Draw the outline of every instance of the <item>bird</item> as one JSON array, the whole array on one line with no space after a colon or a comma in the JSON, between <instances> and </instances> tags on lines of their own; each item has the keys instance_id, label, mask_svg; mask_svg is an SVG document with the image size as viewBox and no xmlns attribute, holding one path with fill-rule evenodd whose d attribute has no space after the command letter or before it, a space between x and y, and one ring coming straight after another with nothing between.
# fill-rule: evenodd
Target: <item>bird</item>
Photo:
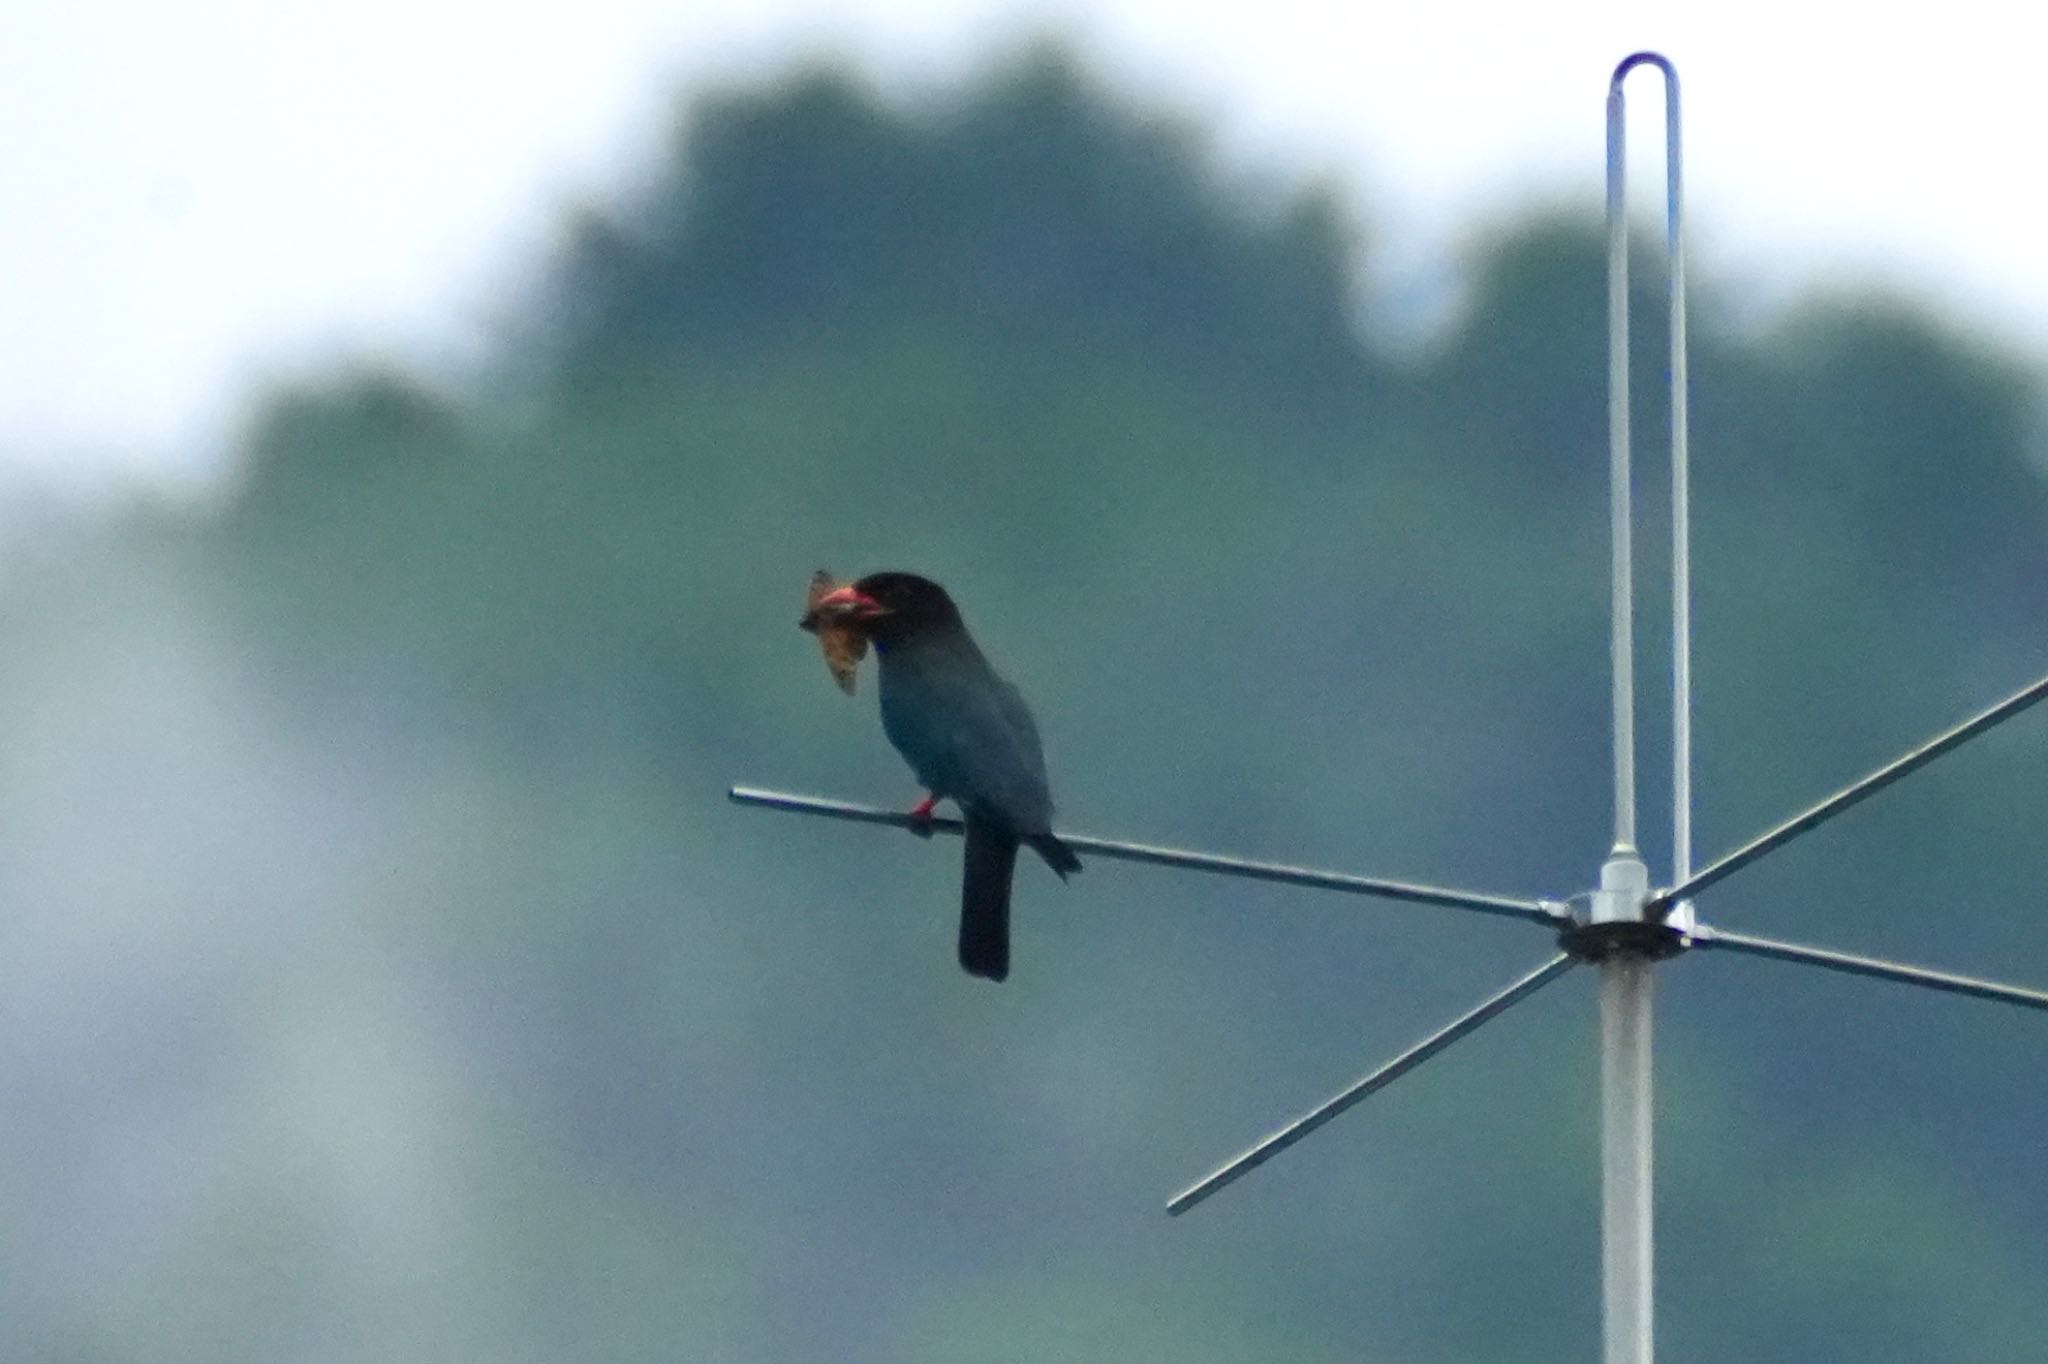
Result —
<instances>
[{"instance_id":1,"label":"bird","mask_svg":"<svg viewBox=\"0 0 2048 1364\"><path fill-rule=\"evenodd\" d=\"M934 581L910 572L886 571L868 575L820 597L805 622L824 616L860 631L872 645L880 665L879 706L884 732L929 794L909 813L924 821L940 799L952 799L962 811L965 840L958 947L959 963L971 975L1001 982L1009 973L1011 887L1018 849L1028 843L1063 880L1083 864L1051 830L1052 805L1039 734L1031 713L1015 687L999 676L971 637L951 596Z\"/></svg>"}]
</instances>

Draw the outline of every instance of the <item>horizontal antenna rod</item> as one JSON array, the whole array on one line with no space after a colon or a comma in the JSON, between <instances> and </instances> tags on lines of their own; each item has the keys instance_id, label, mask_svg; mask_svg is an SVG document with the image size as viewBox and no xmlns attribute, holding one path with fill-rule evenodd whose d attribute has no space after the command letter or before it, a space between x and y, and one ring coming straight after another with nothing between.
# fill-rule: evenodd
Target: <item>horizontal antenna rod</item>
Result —
<instances>
[{"instance_id":1,"label":"horizontal antenna rod","mask_svg":"<svg viewBox=\"0 0 2048 1364\"><path fill-rule=\"evenodd\" d=\"M1691 936L1696 948L1726 950L1892 981L2048 1011L2048 992L1927 968L1700 926Z\"/></svg>"},{"instance_id":2,"label":"horizontal antenna rod","mask_svg":"<svg viewBox=\"0 0 2048 1364\"><path fill-rule=\"evenodd\" d=\"M1343 1112L1432 1057L1563 974L1579 959L1570 953L1562 953L1469 1012L1358 1081L1322 1105L1279 1130L1173 1197L1166 1206L1170 1215L1181 1214L1298 1141Z\"/></svg>"},{"instance_id":3,"label":"horizontal antenna rod","mask_svg":"<svg viewBox=\"0 0 2048 1364\"><path fill-rule=\"evenodd\" d=\"M1919 746L1716 861L1670 889L1661 891L1647 904L1645 913L1659 917L1668 907L1705 889L1995 726L2048 696L2048 677L2044 677L1983 712Z\"/></svg>"},{"instance_id":4,"label":"horizontal antenna rod","mask_svg":"<svg viewBox=\"0 0 2048 1364\"><path fill-rule=\"evenodd\" d=\"M1475 911L1555 926L1569 917L1564 905L1460 891L1280 864L1060 832L1058 837L1077 852L1115 859ZM729 789L729 799L738 803L846 820L957 835L964 829L960 819L947 817L917 818L897 810L737 786Z\"/></svg>"}]
</instances>

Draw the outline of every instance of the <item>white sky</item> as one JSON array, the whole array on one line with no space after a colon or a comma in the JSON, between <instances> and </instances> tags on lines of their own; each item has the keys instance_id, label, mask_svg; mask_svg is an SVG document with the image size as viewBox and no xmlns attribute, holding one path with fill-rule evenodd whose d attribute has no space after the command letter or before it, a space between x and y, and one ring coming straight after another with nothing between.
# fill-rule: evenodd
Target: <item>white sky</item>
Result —
<instances>
[{"instance_id":1,"label":"white sky","mask_svg":"<svg viewBox=\"0 0 2048 1364\"><path fill-rule=\"evenodd\" d=\"M1606 73L1630 49L1655 46L1677 60L1684 82L1695 277L1752 288L1764 300L1817 283L1881 280L2048 355L2048 248L2040 224L2042 115L2033 59L2044 23L2022 5L1965 0L1895 18L1879 7L1722 0L1716 3L1263 0L1258 6L1205 6L1182 0L725 0L350 0L5 0L0 18L0 464L50 475L204 474L254 386L350 351L455 359L474 346L501 290L539 256L563 205L618 192L648 159L678 88L776 71L797 55L852 54L900 87L945 82L1036 31L1075 34L1098 69L1209 121L1235 160L1336 173L1362 196L1383 259L1441 277L1464 235L1534 201L1598 202ZM1631 87L1640 204L1657 203L1661 99L1649 75Z\"/></svg>"}]
</instances>

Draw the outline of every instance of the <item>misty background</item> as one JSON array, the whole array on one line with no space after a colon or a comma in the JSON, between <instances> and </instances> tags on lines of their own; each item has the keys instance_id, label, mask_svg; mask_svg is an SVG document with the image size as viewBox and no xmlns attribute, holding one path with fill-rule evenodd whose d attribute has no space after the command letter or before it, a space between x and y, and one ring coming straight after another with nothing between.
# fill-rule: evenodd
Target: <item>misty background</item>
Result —
<instances>
[{"instance_id":1,"label":"misty background","mask_svg":"<svg viewBox=\"0 0 2048 1364\"><path fill-rule=\"evenodd\" d=\"M959 845L730 807L735 780L906 805L918 794L861 697L839 697L796 620L809 571L913 567L949 585L988 651L1034 702L1065 827L1520 895L1584 890L1608 842L1603 247L1592 211L1519 209L1467 225L1454 306L1426 330L1405 326L1360 196L1328 178L1221 157L1204 122L1035 43L943 91L887 93L860 67L812 62L690 93L661 121L635 187L570 207L463 364L356 355L268 385L236 417L219 484L189 496L134 482L79 500L21 489L0 521L0 1092L0 1358L31 1360L1550 1360L1591 1354L1598 1335L1592 996L1572 978L1194 1214L1168 1221L1166 1194L1540 958L1534 935L1465 916L1096 862L1070 884L1021 868L1013 978L993 989L952 964ZM1762 316L1739 282L1694 276L1698 845L1708 856L2047 670L2041 357L1890 293L1834 286ZM2014 1010L1747 961L1704 957L1659 973L1660 1341L1668 1360L2038 1361L2048 1340L2045 1032ZM1713 922L2039 984L2048 976L2038 812L2048 735L2022 718L1701 899ZM1661 649L1660 327L1637 326L1645 660ZM1644 823L1657 830L1662 703L1644 696ZM1658 317L1659 265L1645 249L1639 318Z\"/></svg>"}]
</instances>

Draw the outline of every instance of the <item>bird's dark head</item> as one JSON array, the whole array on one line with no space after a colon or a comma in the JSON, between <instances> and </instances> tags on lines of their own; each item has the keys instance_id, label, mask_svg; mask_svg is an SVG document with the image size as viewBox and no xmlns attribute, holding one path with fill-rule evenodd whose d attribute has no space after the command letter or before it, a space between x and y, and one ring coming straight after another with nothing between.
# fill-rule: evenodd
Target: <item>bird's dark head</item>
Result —
<instances>
[{"instance_id":1,"label":"bird's dark head","mask_svg":"<svg viewBox=\"0 0 2048 1364\"><path fill-rule=\"evenodd\" d=\"M817 605L818 611L834 613L863 632L881 648L922 635L962 629L960 614L947 592L932 580L912 573L888 571L871 574L822 598Z\"/></svg>"}]
</instances>

